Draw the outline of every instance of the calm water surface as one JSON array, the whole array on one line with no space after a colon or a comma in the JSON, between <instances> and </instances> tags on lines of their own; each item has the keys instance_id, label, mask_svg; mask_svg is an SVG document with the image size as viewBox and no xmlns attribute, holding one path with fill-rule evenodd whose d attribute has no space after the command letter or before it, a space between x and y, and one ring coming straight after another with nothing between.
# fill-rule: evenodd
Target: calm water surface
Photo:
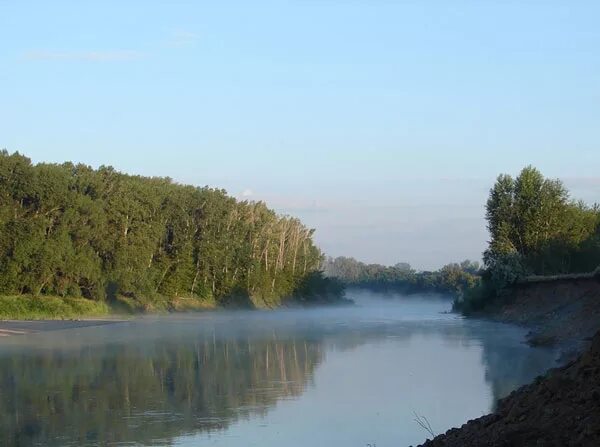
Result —
<instances>
[{"instance_id":1,"label":"calm water surface","mask_svg":"<svg viewBox=\"0 0 600 447\"><path fill-rule=\"evenodd\" d=\"M0 444L8 446L55 446L144 445L167 446L327 446L364 447L371 443L379 447L406 446L424 441L428 434L415 422L415 413L425 416L437 434L490 411L496 400L555 364L555 351L524 346L522 329L488 322L466 320L448 313L449 301L433 297L387 297L350 291L357 304L353 307L262 312L221 312L190 316L144 318L127 323L0 339Z\"/></svg>"}]
</instances>

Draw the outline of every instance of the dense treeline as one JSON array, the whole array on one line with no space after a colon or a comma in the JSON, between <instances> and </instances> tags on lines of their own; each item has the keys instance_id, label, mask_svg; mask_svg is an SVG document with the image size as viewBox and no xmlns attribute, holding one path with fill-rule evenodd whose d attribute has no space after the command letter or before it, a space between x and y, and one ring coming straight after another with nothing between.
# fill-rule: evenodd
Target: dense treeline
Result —
<instances>
[{"instance_id":1,"label":"dense treeline","mask_svg":"<svg viewBox=\"0 0 600 447\"><path fill-rule=\"evenodd\" d=\"M407 263L399 263L393 266L386 266L378 264L366 264L350 257L339 257L335 258L327 258L323 265L323 270L328 276L336 278L343 282L346 286L353 287L367 288L373 290L387 290L405 293L441 293L455 295L461 295L465 289L473 287L479 280L479 263L467 260L459 263L451 263L436 271L416 271Z\"/></svg>"},{"instance_id":2,"label":"dense treeline","mask_svg":"<svg viewBox=\"0 0 600 447\"><path fill-rule=\"evenodd\" d=\"M29 159L17 153L11 155L5 150L0 153L0 295L41 295L80 296L96 300L124 297L147 306L154 306L166 297L190 297L223 303L230 299L249 298L257 305L274 305L310 283L312 298L323 293L340 295L341 291L321 276L318 269L323 256L312 240L313 230L306 228L298 219L278 216L261 202L236 201L222 190L179 185L168 178L150 178L123 174L105 165L96 170L81 164L32 164Z\"/></svg>"},{"instance_id":3,"label":"dense treeline","mask_svg":"<svg viewBox=\"0 0 600 447\"><path fill-rule=\"evenodd\" d=\"M457 306L467 311L477 309L501 295L505 287L522 278L532 275L553 275L594 271L600 264L600 209L597 205L589 206L582 202L571 199L567 190L560 180L547 179L536 169L530 166L523 169L516 178L506 175L500 175L491 190L486 206L486 220L491 239L484 255L485 268L481 284L467 292L464 302L459 302Z\"/></svg>"}]
</instances>

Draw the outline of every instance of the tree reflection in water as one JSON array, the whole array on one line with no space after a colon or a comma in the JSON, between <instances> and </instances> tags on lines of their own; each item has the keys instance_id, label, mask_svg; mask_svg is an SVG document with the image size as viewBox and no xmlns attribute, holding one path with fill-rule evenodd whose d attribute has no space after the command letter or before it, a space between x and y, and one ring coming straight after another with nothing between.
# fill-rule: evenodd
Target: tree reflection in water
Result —
<instances>
[{"instance_id":1,"label":"tree reflection in water","mask_svg":"<svg viewBox=\"0 0 600 447\"><path fill-rule=\"evenodd\" d=\"M201 336L193 340L178 338L157 339L139 344L114 344L15 352L0 357L0 429L2 445L53 445L124 442L151 443L158 440L164 442L183 434L224 429L235 420L264 412L280 398L292 398L301 394L323 354L321 344L315 340L237 338L222 340Z\"/></svg>"},{"instance_id":2,"label":"tree reflection in water","mask_svg":"<svg viewBox=\"0 0 600 447\"><path fill-rule=\"evenodd\" d=\"M169 445L182 436L223 431L236 421L262 416L280 400L298 398L311 383L317 366L323 362L327 352L351 350L367 343L393 342L397 346L407 346L414 336L435 337L446 351L467 345L481 352L481 367L494 399L502 397L551 365L555 353L545 350L534 350L521 343L523 333L487 322L472 322L449 317L409 321L390 321L388 313L364 317L364 310L354 309L360 321L333 310L329 319L302 311L303 318L296 319L293 313L239 315L145 320L122 324L5 339L0 346L0 446L19 446L111 445L124 443ZM398 367L411 362L411 358L397 358Z\"/></svg>"}]
</instances>

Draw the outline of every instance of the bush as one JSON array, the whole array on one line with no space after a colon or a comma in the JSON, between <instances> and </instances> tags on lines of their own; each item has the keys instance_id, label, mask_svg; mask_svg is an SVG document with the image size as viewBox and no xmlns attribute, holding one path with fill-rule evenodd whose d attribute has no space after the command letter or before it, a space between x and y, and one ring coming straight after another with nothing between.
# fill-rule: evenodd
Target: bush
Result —
<instances>
[{"instance_id":1,"label":"bush","mask_svg":"<svg viewBox=\"0 0 600 447\"><path fill-rule=\"evenodd\" d=\"M512 253L498 254L487 259L490 285L494 290L499 291L508 286L529 275L530 273L525 265L523 257L519 253L513 252Z\"/></svg>"},{"instance_id":2,"label":"bush","mask_svg":"<svg viewBox=\"0 0 600 447\"><path fill-rule=\"evenodd\" d=\"M501 254L487 252L486 257L486 262L488 267L483 273L479 282L465 288L462 295L454 301L453 307L455 311L459 311L465 315L482 310L489 305L503 296L502 291L514 284L519 280L529 276L529 272L521 255L516 252Z\"/></svg>"},{"instance_id":3,"label":"bush","mask_svg":"<svg viewBox=\"0 0 600 447\"><path fill-rule=\"evenodd\" d=\"M298 301L307 303L310 302L344 302L345 288L342 282L335 278L326 277L322 271L308 273L300 282L293 292L293 297Z\"/></svg>"},{"instance_id":4,"label":"bush","mask_svg":"<svg viewBox=\"0 0 600 447\"><path fill-rule=\"evenodd\" d=\"M489 280L483 279L475 285L464 290L463 294L455 299L453 306L453 311L458 311L466 315L468 315L481 310L494 300L496 296L496 291L491 286Z\"/></svg>"}]
</instances>

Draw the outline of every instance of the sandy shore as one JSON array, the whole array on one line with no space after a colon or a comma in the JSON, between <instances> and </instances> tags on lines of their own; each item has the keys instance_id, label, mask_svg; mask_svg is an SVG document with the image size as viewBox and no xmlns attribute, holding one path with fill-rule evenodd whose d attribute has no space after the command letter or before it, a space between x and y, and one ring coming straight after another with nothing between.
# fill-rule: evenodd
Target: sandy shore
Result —
<instances>
[{"instance_id":1,"label":"sandy shore","mask_svg":"<svg viewBox=\"0 0 600 447\"><path fill-rule=\"evenodd\" d=\"M22 335L43 332L69 329L103 325L120 323L129 320L119 319L86 319L84 320L33 320L29 321L19 320L4 320L0 321L0 337L16 335Z\"/></svg>"}]
</instances>

